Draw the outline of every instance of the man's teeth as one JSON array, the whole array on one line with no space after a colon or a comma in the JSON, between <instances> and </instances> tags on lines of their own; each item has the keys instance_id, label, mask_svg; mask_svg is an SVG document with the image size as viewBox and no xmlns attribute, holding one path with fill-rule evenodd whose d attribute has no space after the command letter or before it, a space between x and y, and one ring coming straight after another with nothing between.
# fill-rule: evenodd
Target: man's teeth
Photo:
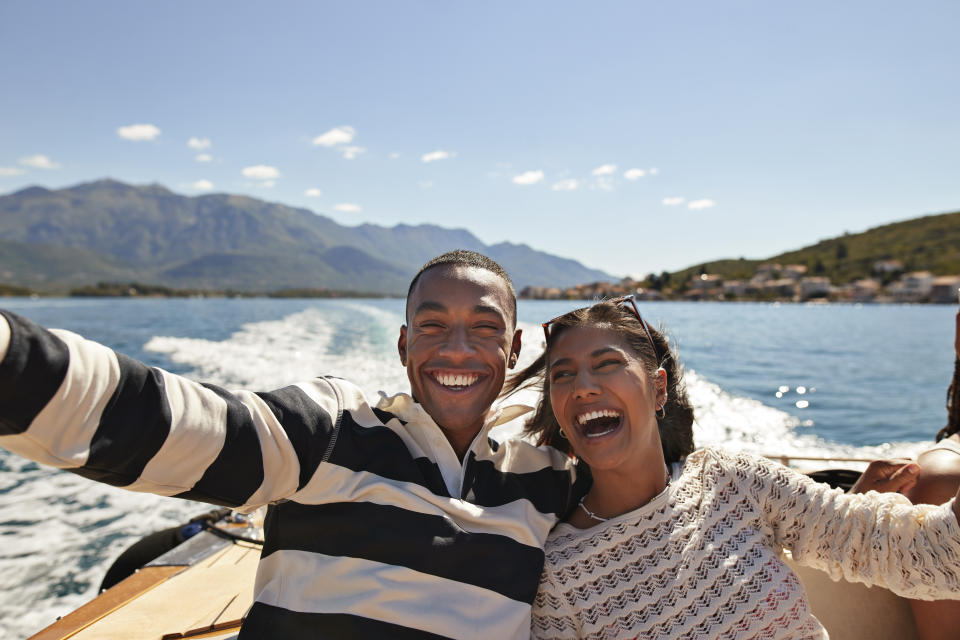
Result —
<instances>
[{"instance_id":1,"label":"man's teeth","mask_svg":"<svg viewBox=\"0 0 960 640\"><path fill-rule=\"evenodd\" d=\"M438 374L433 377L442 385L453 387L463 387L471 385L479 379L479 375L475 374L459 374L455 375L447 374Z\"/></svg>"},{"instance_id":2,"label":"man's teeth","mask_svg":"<svg viewBox=\"0 0 960 640\"><path fill-rule=\"evenodd\" d=\"M620 418L620 412L609 409L602 409L582 414L577 416L578 424L583 425L589 421L603 417L616 418Z\"/></svg>"}]
</instances>

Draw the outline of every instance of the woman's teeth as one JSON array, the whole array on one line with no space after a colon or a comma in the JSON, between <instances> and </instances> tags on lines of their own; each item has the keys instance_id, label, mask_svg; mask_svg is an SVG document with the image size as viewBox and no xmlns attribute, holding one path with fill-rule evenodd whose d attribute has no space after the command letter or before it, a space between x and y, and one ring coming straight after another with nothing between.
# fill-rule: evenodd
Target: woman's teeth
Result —
<instances>
[{"instance_id":1,"label":"woman's teeth","mask_svg":"<svg viewBox=\"0 0 960 640\"><path fill-rule=\"evenodd\" d=\"M606 435L615 431L617 427L615 426L604 430L584 434L586 438L597 438Z\"/></svg>"},{"instance_id":2,"label":"woman's teeth","mask_svg":"<svg viewBox=\"0 0 960 640\"><path fill-rule=\"evenodd\" d=\"M469 386L476 382L479 378L479 374L458 374L454 375L450 374L435 374L434 377L441 385L449 387L464 387Z\"/></svg>"},{"instance_id":3,"label":"woman's teeth","mask_svg":"<svg viewBox=\"0 0 960 640\"><path fill-rule=\"evenodd\" d=\"M610 409L602 409L585 413L577 416L577 420L583 435L587 438L598 438L614 432L620 427L621 421L621 412Z\"/></svg>"},{"instance_id":4,"label":"woman's teeth","mask_svg":"<svg viewBox=\"0 0 960 640\"><path fill-rule=\"evenodd\" d=\"M609 409L601 409L582 414L577 416L578 424L583 425L589 421L604 417L613 418L620 418L620 412Z\"/></svg>"}]
</instances>

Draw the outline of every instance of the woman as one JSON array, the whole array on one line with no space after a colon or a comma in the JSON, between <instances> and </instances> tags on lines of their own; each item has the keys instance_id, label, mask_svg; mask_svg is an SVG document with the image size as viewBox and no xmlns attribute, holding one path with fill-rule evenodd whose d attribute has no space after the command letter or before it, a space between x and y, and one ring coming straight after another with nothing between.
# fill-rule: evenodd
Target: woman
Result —
<instances>
[{"instance_id":1,"label":"woman","mask_svg":"<svg viewBox=\"0 0 960 640\"><path fill-rule=\"evenodd\" d=\"M576 510L552 532L546 548L546 565L534 607L533 636L539 638L823 638L826 632L809 610L799 578L779 559L781 547L789 548L797 561L828 571L833 576L882 585L911 598L960 597L960 523L952 505L911 508L903 497L895 494L846 495L763 458L711 448L692 452L692 412L682 384L680 369L663 336L645 325L630 297L571 312L543 325L547 339L544 356L512 381L511 388L523 387L543 373L543 399L527 429L541 441L569 450L589 466L595 482Z\"/></svg>"},{"instance_id":2,"label":"woman","mask_svg":"<svg viewBox=\"0 0 960 640\"><path fill-rule=\"evenodd\" d=\"M955 318L955 364L953 377L947 391L946 405L948 417L946 425L936 434L935 445L918 455L917 463L908 465L916 471L898 464L871 463L871 468L876 464L879 476L858 482L853 488L853 492L865 492L870 489L881 491L896 491L904 494L913 504L941 504L955 495L960 485L960 311ZM919 637L923 640L960 640L960 602L953 600L939 600L933 601L912 599L910 603L915 619ZM908 470L907 474L901 473L900 468ZM864 477L872 475L865 472Z\"/></svg>"}]
</instances>

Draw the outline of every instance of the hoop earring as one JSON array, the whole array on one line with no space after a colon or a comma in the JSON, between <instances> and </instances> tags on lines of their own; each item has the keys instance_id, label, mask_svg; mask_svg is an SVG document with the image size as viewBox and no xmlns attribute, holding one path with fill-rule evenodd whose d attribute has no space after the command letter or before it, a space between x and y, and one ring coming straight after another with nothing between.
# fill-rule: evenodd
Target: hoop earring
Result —
<instances>
[{"instance_id":1,"label":"hoop earring","mask_svg":"<svg viewBox=\"0 0 960 640\"><path fill-rule=\"evenodd\" d=\"M559 430L559 434L563 439L567 439L567 437L562 427Z\"/></svg>"},{"instance_id":2,"label":"hoop earring","mask_svg":"<svg viewBox=\"0 0 960 640\"><path fill-rule=\"evenodd\" d=\"M666 417L665 404L665 403L657 410L656 414L658 419L662 420Z\"/></svg>"}]
</instances>

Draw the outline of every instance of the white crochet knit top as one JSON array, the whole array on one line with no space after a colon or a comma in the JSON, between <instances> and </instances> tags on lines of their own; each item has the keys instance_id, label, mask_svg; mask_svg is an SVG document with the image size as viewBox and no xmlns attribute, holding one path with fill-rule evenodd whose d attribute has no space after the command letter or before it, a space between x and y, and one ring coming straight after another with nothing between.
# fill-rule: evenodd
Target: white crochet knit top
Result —
<instances>
[{"instance_id":1,"label":"white crochet knit top","mask_svg":"<svg viewBox=\"0 0 960 640\"><path fill-rule=\"evenodd\" d=\"M536 638L802 639L827 637L826 631L810 611L799 578L780 560L780 548L790 549L796 561L826 571L834 578L884 586L901 595L919 599L960 598L960 528L950 504L913 506L900 494L846 494L764 458L710 448L691 453L679 474L664 491L644 506L583 531L563 522L554 529L546 545L546 565L533 610L532 635Z\"/></svg>"}]
</instances>

